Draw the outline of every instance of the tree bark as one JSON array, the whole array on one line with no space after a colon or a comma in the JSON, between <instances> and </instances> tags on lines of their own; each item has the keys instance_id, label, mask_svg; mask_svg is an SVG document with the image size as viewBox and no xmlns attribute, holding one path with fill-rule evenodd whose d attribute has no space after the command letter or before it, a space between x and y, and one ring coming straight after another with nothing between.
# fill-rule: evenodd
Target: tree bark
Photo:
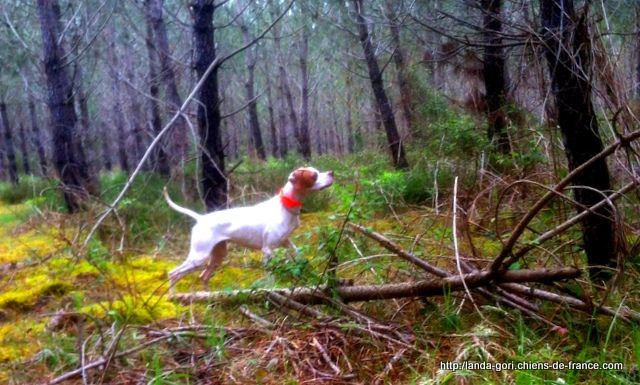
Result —
<instances>
[{"instance_id":1,"label":"tree bark","mask_svg":"<svg viewBox=\"0 0 640 385\"><path fill-rule=\"evenodd\" d=\"M502 0L481 0L481 7L484 15L483 32L485 43L483 63L483 74L486 93L488 128L487 134L489 139L500 153L507 154L511 151L507 129L508 123L505 105L506 101L506 68L501 36L502 30L501 14Z\"/></svg>"},{"instance_id":2,"label":"tree bark","mask_svg":"<svg viewBox=\"0 0 640 385\"><path fill-rule=\"evenodd\" d=\"M133 165L137 164L142 157L146 147L145 143L143 115L141 106L139 102L139 97L132 86L127 86L128 99L126 103L130 117L129 122L129 135L133 143L128 147L132 148L130 157L133 161ZM134 65L132 58L136 53L125 51L123 57L125 77L131 85L136 83L136 75ZM149 170L149 164L145 164L145 169Z\"/></svg>"},{"instance_id":3,"label":"tree bark","mask_svg":"<svg viewBox=\"0 0 640 385\"><path fill-rule=\"evenodd\" d=\"M257 102L255 99L255 85L254 83L256 62L255 47L251 47L245 51L245 61L247 68L248 76L245 84L246 96L249 103L247 107L248 109L250 130L253 146L259 159L264 160L266 159L266 153L264 147L258 116L257 106ZM251 37L247 25L243 23L241 25L241 30L245 44L249 44L251 41Z\"/></svg>"},{"instance_id":4,"label":"tree bark","mask_svg":"<svg viewBox=\"0 0 640 385\"><path fill-rule=\"evenodd\" d=\"M403 145L399 135L392 108L383 85L382 74L378 65L371 39L365 19L363 15L363 0L353 0L356 11L356 19L359 37L364 53L371 84L377 107L380 113L382 121L386 134L389 147L391 151L392 160L395 168L400 169L405 169L409 167L408 163L406 159Z\"/></svg>"},{"instance_id":5,"label":"tree bark","mask_svg":"<svg viewBox=\"0 0 640 385\"><path fill-rule=\"evenodd\" d=\"M28 139L27 141L28 136L26 132L26 128L21 124L20 124L18 129L18 133L20 138L20 149L22 156L22 163L23 173L27 175L32 175L30 163L30 153L28 149Z\"/></svg>"},{"instance_id":6,"label":"tree bark","mask_svg":"<svg viewBox=\"0 0 640 385\"><path fill-rule=\"evenodd\" d=\"M90 193L98 193L99 187L96 178L89 176L94 174L91 170L94 164L93 152L89 149L89 154L84 150L88 146L87 139L91 131L88 103L88 96L85 91L84 82L84 72L80 58L79 48L82 44L82 34L78 26L74 26L72 36L72 55L78 58L73 62L73 68L72 75L78 107L80 113L79 120L79 126L77 130L77 134L73 139L77 148L78 156L82 164L83 173L87 179L86 186L90 186Z\"/></svg>"},{"instance_id":7,"label":"tree bark","mask_svg":"<svg viewBox=\"0 0 640 385\"><path fill-rule=\"evenodd\" d=\"M269 117L269 129L271 141L271 155L275 158L279 157L280 154L278 146L278 139L274 116L273 105L272 93L271 84L271 75L267 73L265 74L266 82L267 104L268 113Z\"/></svg>"},{"instance_id":8,"label":"tree bark","mask_svg":"<svg viewBox=\"0 0 640 385\"><path fill-rule=\"evenodd\" d=\"M111 136L109 132L108 124L104 123L100 132L101 138L101 149L103 166L107 171L111 171L113 168L112 152L110 148L109 142L111 141Z\"/></svg>"},{"instance_id":9,"label":"tree bark","mask_svg":"<svg viewBox=\"0 0 640 385\"><path fill-rule=\"evenodd\" d=\"M389 24L391 39L394 46L393 60L396 68L397 81L400 94L400 102L404 118L407 131L412 133L413 119L411 90L407 76L406 71L405 54L401 44L400 31L399 25L396 19L397 17L393 9L393 2L390 0L385 0L385 11L387 20Z\"/></svg>"},{"instance_id":10,"label":"tree bark","mask_svg":"<svg viewBox=\"0 0 640 385\"><path fill-rule=\"evenodd\" d=\"M635 97L640 99L640 4L636 3L635 7L636 29L636 40L635 61L636 59L635 68Z\"/></svg>"},{"instance_id":11,"label":"tree bark","mask_svg":"<svg viewBox=\"0 0 640 385\"><path fill-rule=\"evenodd\" d=\"M562 134L569 170L575 169L601 151L603 146L591 98L590 40L586 22L586 14L577 19L572 0L565 0L561 3L554 0L542 0L541 5L541 15L546 51L553 91L556 100L558 123ZM582 222L584 249L586 253L592 280L607 279L610 275L610 270L601 267L616 268L616 254L615 228L611 208L607 206L586 217ZM600 159L588 169L575 177L574 182L579 187L574 190L575 199L580 205L591 206L602 200L602 193L611 190L610 177L605 159Z\"/></svg>"},{"instance_id":12,"label":"tree bark","mask_svg":"<svg viewBox=\"0 0 640 385\"><path fill-rule=\"evenodd\" d=\"M165 96L167 100L171 105L173 112L177 111L183 103L179 93L171 56L167 32L163 17L163 0L145 0L146 16L150 21L155 39L155 45L160 60L161 70L161 77L165 85ZM181 162L186 158L187 144L187 129L186 124L177 123L173 130L172 140L177 162Z\"/></svg>"},{"instance_id":13,"label":"tree bark","mask_svg":"<svg viewBox=\"0 0 640 385\"><path fill-rule=\"evenodd\" d=\"M126 142L125 119L124 119L121 96L121 84L117 70L119 66L116 49L116 37L112 28L108 33L110 41L108 48L108 71L111 78L111 85L113 102L112 106L113 110L114 125L116 131L118 151L118 158L120 169L129 175L130 171Z\"/></svg>"},{"instance_id":14,"label":"tree bark","mask_svg":"<svg viewBox=\"0 0 640 385\"><path fill-rule=\"evenodd\" d=\"M281 65L278 63L282 60L280 42L280 32L279 27L277 24L273 29L273 37L275 56L274 62L277 67L277 72L274 76L276 81L277 94L275 99L279 102L277 106L278 114L278 123L279 127L278 131L279 139L279 157L284 158L288 155L289 147L288 132L289 134L288 123L286 117L286 107L284 85L280 70ZM272 16L275 16L275 11L271 9Z\"/></svg>"},{"instance_id":15,"label":"tree bark","mask_svg":"<svg viewBox=\"0 0 640 385\"><path fill-rule=\"evenodd\" d=\"M4 150L6 154L8 175L11 183L16 184L18 183L18 174L15 150L13 140L13 136L8 117L6 104L3 99L0 103L0 112L2 124L2 135L4 143Z\"/></svg>"},{"instance_id":16,"label":"tree bark","mask_svg":"<svg viewBox=\"0 0 640 385\"><path fill-rule=\"evenodd\" d=\"M147 52L149 67L149 91L151 98L148 99L150 118L151 132L155 137L159 134L162 128L162 120L160 112L159 99L159 93L157 61L157 57L154 45L153 26L150 17L146 17L146 31L145 44ZM161 140L156 147L151 163L155 166L159 174L165 176L169 176L170 172L169 162L166 150L166 140Z\"/></svg>"},{"instance_id":17,"label":"tree bark","mask_svg":"<svg viewBox=\"0 0 640 385\"><path fill-rule=\"evenodd\" d=\"M227 198L227 189L226 178L224 174L225 168L224 151L222 145L220 103L218 89L217 69L214 69L208 76L199 92L198 117L198 125L201 143L202 175L201 182L203 198L208 212L226 206ZM216 57L214 38L213 16L215 7L211 0L192 0L191 4L193 17L194 53L194 66L198 77L202 78L206 70Z\"/></svg>"},{"instance_id":18,"label":"tree bark","mask_svg":"<svg viewBox=\"0 0 640 385\"><path fill-rule=\"evenodd\" d=\"M46 153L42 142L42 134L40 130L40 126L38 125L37 116L35 105L31 91L27 91L28 93L28 106L30 118L31 126L31 137L36 148L36 151L38 155L40 171L42 176L47 176L47 169L48 161L47 163Z\"/></svg>"},{"instance_id":19,"label":"tree bark","mask_svg":"<svg viewBox=\"0 0 640 385\"><path fill-rule=\"evenodd\" d=\"M297 139L300 147L300 151L304 159L308 161L311 159L311 150L309 128L309 84L308 61L308 27L304 24L302 27L302 35L300 49L300 59L299 57L301 76L301 99L300 124Z\"/></svg>"},{"instance_id":20,"label":"tree bark","mask_svg":"<svg viewBox=\"0 0 640 385\"><path fill-rule=\"evenodd\" d=\"M53 141L54 164L61 183L61 187L67 207L70 212L77 211L88 194L87 186L86 167L83 171L83 163L77 154L78 145L74 145L74 138L76 134L77 117L75 111L72 84L68 75L66 64L63 60L66 56L63 46L60 24L60 10L57 0L38 0L37 4L43 43L43 58L48 90L48 105L51 112L52 122L51 121Z\"/></svg>"},{"instance_id":21,"label":"tree bark","mask_svg":"<svg viewBox=\"0 0 640 385\"><path fill-rule=\"evenodd\" d=\"M345 105L346 113L346 121L345 123L347 131L347 149L349 153L353 153L355 150L354 129L353 127L352 110L353 100L352 83L351 74L347 74L347 77L345 83L346 101Z\"/></svg>"}]
</instances>

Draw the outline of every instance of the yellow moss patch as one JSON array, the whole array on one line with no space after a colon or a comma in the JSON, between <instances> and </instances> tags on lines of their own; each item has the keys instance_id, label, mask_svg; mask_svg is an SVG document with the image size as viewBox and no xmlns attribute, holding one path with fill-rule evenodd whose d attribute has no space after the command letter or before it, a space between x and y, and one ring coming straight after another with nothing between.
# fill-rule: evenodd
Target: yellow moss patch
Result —
<instances>
[{"instance_id":1,"label":"yellow moss patch","mask_svg":"<svg viewBox=\"0 0 640 385\"><path fill-rule=\"evenodd\" d=\"M210 287L217 290L229 289L241 289L248 288L256 281L264 276L264 270L254 268L231 266L225 266L215 273L210 282Z\"/></svg>"},{"instance_id":2,"label":"yellow moss patch","mask_svg":"<svg viewBox=\"0 0 640 385\"><path fill-rule=\"evenodd\" d=\"M61 276L74 278L79 277L84 277L89 276L94 277L98 275L99 273L98 269L85 260L83 260L76 262L65 256L60 256L51 259L48 264L49 271Z\"/></svg>"},{"instance_id":3,"label":"yellow moss patch","mask_svg":"<svg viewBox=\"0 0 640 385\"><path fill-rule=\"evenodd\" d=\"M22 319L4 325L0 325L0 363L12 361L22 361L34 354L40 348L39 341L39 335L45 331L45 323L35 323L31 321Z\"/></svg>"},{"instance_id":4,"label":"yellow moss patch","mask_svg":"<svg viewBox=\"0 0 640 385\"><path fill-rule=\"evenodd\" d=\"M173 263L167 261L159 260L147 255L132 259L126 263L122 264L110 264L111 276L112 281L120 288L135 292L153 292L168 284L167 277L167 271L173 267Z\"/></svg>"},{"instance_id":5,"label":"yellow moss patch","mask_svg":"<svg viewBox=\"0 0 640 385\"><path fill-rule=\"evenodd\" d=\"M49 277L45 275L39 275L25 280L24 285L24 289L5 292L0 295L0 308L25 311L32 308L42 299L51 295L61 295L71 290L72 286L68 283L60 281L51 281Z\"/></svg>"},{"instance_id":6,"label":"yellow moss patch","mask_svg":"<svg viewBox=\"0 0 640 385\"><path fill-rule=\"evenodd\" d=\"M105 318L108 316L114 317L130 323L140 324L144 324L165 319L176 318L187 311L185 308L168 300L167 298L154 295L140 296L135 296L125 295L121 299L113 301L105 301L84 307L80 310L96 318Z\"/></svg>"},{"instance_id":7,"label":"yellow moss patch","mask_svg":"<svg viewBox=\"0 0 640 385\"><path fill-rule=\"evenodd\" d=\"M0 263L9 263L21 261L30 258L40 258L49 255L58 251L64 246L63 242L56 236L55 232L49 231L43 232L39 230L32 230L14 237L10 236L4 236L0 241Z\"/></svg>"}]
</instances>

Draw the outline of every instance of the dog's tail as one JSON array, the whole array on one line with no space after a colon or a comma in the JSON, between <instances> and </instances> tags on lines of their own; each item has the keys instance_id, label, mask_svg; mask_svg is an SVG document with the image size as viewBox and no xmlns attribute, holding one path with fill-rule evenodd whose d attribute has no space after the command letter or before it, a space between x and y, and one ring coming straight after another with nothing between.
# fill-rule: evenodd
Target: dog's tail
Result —
<instances>
[{"instance_id":1,"label":"dog's tail","mask_svg":"<svg viewBox=\"0 0 640 385\"><path fill-rule=\"evenodd\" d=\"M170 199L169 195L168 194L166 186L163 191L163 194L165 199L170 207L176 211L191 217L192 218L196 220L198 220L203 216L189 209L182 207L178 205Z\"/></svg>"}]
</instances>

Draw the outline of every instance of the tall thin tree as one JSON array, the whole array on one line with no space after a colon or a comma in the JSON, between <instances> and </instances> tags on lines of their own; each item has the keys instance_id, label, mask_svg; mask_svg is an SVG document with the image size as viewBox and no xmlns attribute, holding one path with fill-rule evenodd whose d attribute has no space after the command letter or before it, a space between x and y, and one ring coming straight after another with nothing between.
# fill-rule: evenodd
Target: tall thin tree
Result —
<instances>
[{"instance_id":1,"label":"tall thin tree","mask_svg":"<svg viewBox=\"0 0 640 385\"><path fill-rule=\"evenodd\" d=\"M485 43L483 62L483 72L486 94L488 126L488 139L493 142L495 147L500 153L508 154L511 150L507 129L506 98L506 69L504 51L502 45L502 23L501 18L502 0L481 0L480 3L483 14L483 32Z\"/></svg>"},{"instance_id":2,"label":"tall thin tree","mask_svg":"<svg viewBox=\"0 0 640 385\"><path fill-rule=\"evenodd\" d=\"M153 36L155 39L155 46L160 60L161 74L161 78L165 85L165 98L172 108L172 110L177 110L182 104L182 99L179 92L169 45L168 35L163 16L163 0L145 0L145 11L153 30ZM182 161L186 157L187 145L187 128L183 121L178 121L173 129L172 141L174 145L174 161Z\"/></svg>"},{"instance_id":3,"label":"tall thin tree","mask_svg":"<svg viewBox=\"0 0 640 385\"><path fill-rule=\"evenodd\" d=\"M300 51L300 56L299 60L300 64L301 80L301 97L300 120L299 129L297 133L297 139L299 143L301 153L305 160L310 160L311 156L311 150L309 128L309 80L308 57L308 46L309 34L308 27L306 24L302 26L301 32Z\"/></svg>"},{"instance_id":4,"label":"tall thin tree","mask_svg":"<svg viewBox=\"0 0 640 385\"><path fill-rule=\"evenodd\" d=\"M60 25L60 8L57 0L38 0L37 4L43 45L43 63L47 80L48 94L48 105L51 112L51 129L53 138L54 156L54 164L60 180L60 184L68 210L72 212L77 211L88 194L87 185L88 179L82 174L87 172L78 156L78 147L75 143L77 117L74 108L74 99L72 83L67 72L68 67L63 59L67 57L63 45L63 37Z\"/></svg>"},{"instance_id":5,"label":"tall thin tree","mask_svg":"<svg viewBox=\"0 0 640 385\"><path fill-rule=\"evenodd\" d=\"M148 101L149 107L150 121L151 131L154 136L158 134L162 128L162 118L160 113L159 98L159 81L157 65L157 58L156 51L154 47L154 41L152 21L150 17L145 17L146 25L145 47L146 47L149 67L149 93L151 97ZM170 168L167 153L165 140L161 140L156 147L152 161L153 165L161 175L168 176L170 173Z\"/></svg>"},{"instance_id":6,"label":"tall thin tree","mask_svg":"<svg viewBox=\"0 0 640 385\"><path fill-rule=\"evenodd\" d=\"M203 199L208 211L218 209L226 205L227 197L227 187L225 174L225 163L221 132L221 118L217 68L215 68L204 81L198 96L198 124L201 148L202 171L201 182ZM203 77L207 69L216 58L214 35L213 15L216 8L212 0L191 0L191 7L193 19L194 53L194 67L199 78Z\"/></svg>"},{"instance_id":7,"label":"tall thin tree","mask_svg":"<svg viewBox=\"0 0 640 385\"><path fill-rule=\"evenodd\" d=\"M553 92L556 100L558 125L561 131L569 169L575 169L601 151L603 146L591 97L592 78L591 67L590 38L587 23L587 9L583 10L584 14L578 17L575 11L573 0L542 0L540 13L547 58ZM607 279L610 271L603 267L616 268L616 245L615 228L610 207L603 207L586 217L582 223L584 248L590 268L590 277L594 280ZM589 169L579 174L574 180L575 185L574 196L578 204L588 207L602 200L603 194L611 189L609 173L605 159L601 159L593 164Z\"/></svg>"},{"instance_id":8,"label":"tall thin tree","mask_svg":"<svg viewBox=\"0 0 640 385\"><path fill-rule=\"evenodd\" d=\"M384 88L382 73L378 65L367 24L364 15L363 0L353 0L359 38L363 49L366 63L368 69L369 77L377 108L379 112L386 134L394 166L398 169L408 168L408 163L405 156L404 147L398 131L392 108L388 97Z\"/></svg>"},{"instance_id":9,"label":"tall thin tree","mask_svg":"<svg viewBox=\"0 0 640 385\"><path fill-rule=\"evenodd\" d=\"M11 129L8 117L6 103L3 97L0 101L0 110L3 145L7 160L7 167L10 180L13 184L17 184L18 180L18 174L12 129Z\"/></svg>"},{"instance_id":10,"label":"tall thin tree","mask_svg":"<svg viewBox=\"0 0 640 385\"><path fill-rule=\"evenodd\" d=\"M263 142L258 115L257 104L255 92L255 81L256 55L255 51L257 47L255 46L246 50L245 55L245 61L247 69L247 78L245 82L246 97L248 102L247 106L249 118L250 133L254 149L259 159L266 160L266 153ZM250 44L252 39L247 25L242 18L239 18L240 27L243 37L244 44Z\"/></svg>"},{"instance_id":11,"label":"tall thin tree","mask_svg":"<svg viewBox=\"0 0 640 385\"><path fill-rule=\"evenodd\" d=\"M394 9L394 5L392 0L385 0L384 4L386 17L389 25L391 39L394 46L393 59L396 70L396 75L398 87L400 94L400 103L407 130L411 132L413 124L412 100L410 84L407 74L406 57L401 41L399 18Z\"/></svg>"}]
</instances>

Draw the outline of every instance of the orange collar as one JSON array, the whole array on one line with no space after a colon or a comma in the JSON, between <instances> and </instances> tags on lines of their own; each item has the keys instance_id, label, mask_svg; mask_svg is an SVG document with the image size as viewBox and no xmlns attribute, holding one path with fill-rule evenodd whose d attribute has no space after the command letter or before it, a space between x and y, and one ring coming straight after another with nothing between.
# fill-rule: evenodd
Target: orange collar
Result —
<instances>
[{"instance_id":1,"label":"orange collar","mask_svg":"<svg viewBox=\"0 0 640 385\"><path fill-rule=\"evenodd\" d=\"M284 194L281 188L279 192L280 201L285 208L290 209L300 208L302 206L302 202L299 201L291 197L284 195Z\"/></svg>"}]
</instances>

